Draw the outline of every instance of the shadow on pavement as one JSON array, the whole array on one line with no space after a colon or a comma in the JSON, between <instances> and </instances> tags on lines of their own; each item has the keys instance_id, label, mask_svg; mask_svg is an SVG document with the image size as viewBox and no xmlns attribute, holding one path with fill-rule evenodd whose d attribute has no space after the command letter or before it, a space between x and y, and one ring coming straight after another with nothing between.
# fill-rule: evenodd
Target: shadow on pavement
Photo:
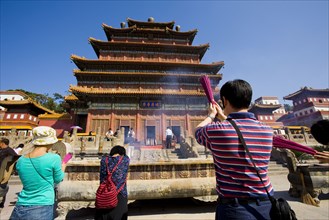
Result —
<instances>
[{"instance_id":1,"label":"shadow on pavement","mask_svg":"<svg viewBox=\"0 0 329 220\"><path fill-rule=\"evenodd\" d=\"M282 191L275 191L274 193L274 197L278 199L279 198L283 198L289 202L290 201L300 201L300 198L291 197L288 192L289 191L286 190Z\"/></svg>"},{"instance_id":2,"label":"shadow on pavement","mask_svg":"<svg viewBox=\"0 0 329 220\"><path fill-rule=\"evenodd\" d=\"M139 216L147 216L166 214L187 214L210 213L215 213L216 207L216 202L205 202L197 199L191 198L176 198L174 199L165 199L143 200L136 200L128 204L128 217ZM65 219L76 220L89 220L93 219L95 209L89 208L81 208L83 209L69 211ZM285 198L289 202L295 202L303 204L300 198L295 198L290 196L287 190L282 191L275 191L275 198ZM322 200L329 200L329 194L320 194L319 199Z\"/></svg>"},{"instance_id":3,"label":"shadow on pavement","mask_svg":"<svg viewBox=\"0 0 329 220\"><path fill-rule=\"evenodd\" d=\"M174 199L165 199L143 200L136 200L128 204L128 216L151 215L162 214L183 213L181 214L189 213L193 214L194 213L205 213L207 212L214 213L216 209L216 202L206 202L202 201L192 198L178 198ZM65 219L76 220L86 220L93 219L95 209L89 208L81 208L83 209L69 211Z\"/></svg>"},{"instance_id":4,"label":"shadow on pavement","mask_svg":"<svg viewBox=\"0 0 329 220\"><path fill-rule=\"evenodd\" d=\"M129 216L141 215L150 214L150 215L168 213L196 213L215 212L216 208L216 202L206 202L202 201L192 198L176 198L174 199L167 199L145 200L137 200L129 204Z\"/></svg>"}]
</instances>

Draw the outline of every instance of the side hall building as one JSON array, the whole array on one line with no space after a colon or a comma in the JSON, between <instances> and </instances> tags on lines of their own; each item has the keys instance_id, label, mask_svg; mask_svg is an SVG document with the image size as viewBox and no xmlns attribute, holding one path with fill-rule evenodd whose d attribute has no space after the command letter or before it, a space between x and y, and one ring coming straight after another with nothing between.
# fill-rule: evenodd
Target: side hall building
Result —
<instances>
[{"instance_id":1,"label":"side hall building","mask_svg":"<svg viewBox=\"0 0 329 220\"><path fill-rule=\"evenodd\" d=\"M200 63L210 44L192 45L198 30L181 31L181 27L173 21L167 22L156 22L152 17L145 21L139 21L128 18L126 22L121 22L120 29L104 24L102 26L108 40L88 39L96 54L98 59L89 59L72 54L71 58L77 67L73 72L77 80L77 85L70 85L69 90L71 94L65 97L68 109L73 116L74 124L80 126L86 131L100 132L103 136L109 128L113 130L124 127L126 136L131 127L135 132L135 138L137 142L146 145L162 144L165 139L165 131L167 127L171 127L178 143L180 142L182 137L193 135L194 129L204 118L207 113L208 102L199 80L202 75L208 75L215 95L216 88L223 76L219 72L224 65L223 61L206 64Z\"/></svg>"},{"instance_id":2,"label":"side hall building","mask_svg":"<svg viewBox=\"0 0 329 220\"><path fill-rule=\"evenodd\" d=\"M52 115L56 113L48 109L35 101L23 92L19 91L0 91L0 136L5 135L9 135L14 128L18 135L25 136L32 136L32 129L38 126L40 122L39 115L42 114L47 114Z\"/></svg>"},{"instance_id":3,"label":"side hall building","mask_svg":"<svg viewBox=\"0 0 329 220\"><path fill-rule=\"evenodd\" d=\"M278 98L277 97L269 96L263 96L256 99L253 105L251 105L248 111L254 113L256 118L260 121L265 123L273 127L282 127L284 123L276 121L280 118L287 113L286 112L283 106L279 102Z\"/></svg>"},{"instance_id":4,"label":"side hall building","mask_svg":"<svg viewBox=\"0 0 329 220\"><path fill-rule=\"evenodd\" d=\"M304 87L299 90L282 98L286 100L291 100L293 104L293 111L287 119L283 120L284 125L289 126L295 125L311 127L315 123L320 120L326 119L329 120L329 89L316 89L308 87Z\"/></svg>"}]
</instances>

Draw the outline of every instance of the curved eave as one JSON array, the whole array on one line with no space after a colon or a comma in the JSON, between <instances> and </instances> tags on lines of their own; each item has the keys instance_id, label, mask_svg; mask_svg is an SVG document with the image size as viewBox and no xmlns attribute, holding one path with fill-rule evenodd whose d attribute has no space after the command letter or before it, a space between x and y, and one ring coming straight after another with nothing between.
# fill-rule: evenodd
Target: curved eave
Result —
<instances>
[{"instance_id":1,"label":"curved eave","mask_svg":"<svg viewBox=\"0 0 329 220\"><path fill-rule=\"evenodd\" d=\"M152 66L161 66L161 68L169 71L173 69L183 69L185 70L196 69L204 71L209 71L212 73L217 73L224 65L224 61L215 62L208 64L202 64L182 63L162 62L142 61L144 62L138 61L119 61L113 60L115 61L103 60L92 60L84 58L75 55L71 55L71 60L75 63L77 67L81 70L87 71L91 69L110 69L111 65L117 65L124 64L126 68L131 66L130 70L131 69L136 69L136 66L143 67L142 69L147 69Z\"/></svg>"},{"instance_id":2,"label":"curved eave","mask_svg":"<svg viewBox=\"0 0 329 220\"><path fill-rule=\"evenodd\" d=\"M73 72L75 76L82 75L110 75L114 76L119 75L127 75L131 77L132 73L130 72L107 72L87 71L83 71L76 69L72 71ZM189 74L171 73L153 72L138 72L138 75L145 76L156 76L154 75L161 77L169 76L178 77L191 77L200 78L200 75L194 74ZM214 75L209 75L208 77L211 79L222 79L222 74L218 74ZM66 95L65 99L67 97ZM75 98L70 98L73 99Z\"/></svg>"},{"instance_id":3,"label":"curved eave","mask_svg":"<svg viewBox=\"0 0 329 220\"><path fill-rule=\"evenodd\" d=\"M171 95L178 96L205 96L205 94L203 90L174 90L156 89L145 89L141 90L137 89L116 89L94 88L88 88L70 85L69 91L77 95L79 94L100 95L104 95L123 96L148 95L148 96L152 95L157 96Z\"/></svg>"},{"instance_id":4,"label":"curved eave","mask_svg":"<svg viewBox=\"0 0 329 220\"><path fill-rule=\"evenodd\" d=\"M9 100L4 100L0 101L0 105L4 106L17 105L24 105L31 104L31 102L27 99L23 100L13 100L15 101Z\"/></svg>"},{"instance_id":5,"label":"curved eave","mask_svg":"<svg viewBox=\"0 0 329 220\"><path fill-rule=\"evenodd\" d=\"M304 92L321 93L328 93L329 95L329 89L314 89L306 87L303 88L293 93L283 97L283 99L288 100L294 100L296 96L298 96L304 93Z\"/></svg>"},{"instance_id":6,"label":"curved eave","mask_svg":"<svg viewBox=\"0 0 329 220\"><path fill-rule=\"evenodd\" d=\"M273 111L283 106L279 104L277 105L268 105L258 104L254 104L249 110L249 111L258 110L264 109Z\"/></svg>"},{"instance_id":7,"label":"curved eave","mask_svg":"<svg viewBox=\"0 0 329 220\"><path fill-rule=\"evenodd\" d=\"M148 29L138 28L134 26L127 28L114 28L105 24L102 25L102 26L105 32L108 41L111 41L113 36L124 36L128 38L130 38L126 35L134 32L135 34L142 33L148 34L151 33L156 34L163 35L163 38L169 38L170 36L174 36L180 39L189 39L189 44L192 45L195 36L197 32L197 29L196 29L189 31L184 32L182 31L175 31L168 28L162 29Z\"/></svg>"},{"instance_id":8,"label":"curved eave","mask_svg":"<svg viewBox=\"0 0 329 220\"><path fill-rule=\"evenodd\" d=\"M139 28L166 28L173 29L174 25L175 25L175 21L165 22L147 22L134 20L130 18L127 18L128 27L135 26L137 26Z\"/></svg>"},{"instance_id":9,"label":"curved eave","mask_svg":"<svg viewBox=\"0 0 329 220\"><path fill-rule=\"evenodd\" d=\"M78 99L74 94L70 94L70 95L64 97L64 100L67 101L78 101Z\"/></svg>"},{"instance_id":10,"label":"curved eave","mask_svg":"<svg viewBox=\"0 0 329 220\"><path fill-rule=\"evenodd\" d=\"M102 26L105 32L110 33L129 33L135 30L136 28L136 26L134 26L126 28L115 28L104 23L103 22Z\"/></svg>"},{"instance_id":11,"label":"curved eave","mask_svg":"<svg viewBox=\"0 0 329 220\"><path fill-rule=\"evenodd\" d=\"M0 95L19 95L23 97L24 99L28 98L28 95L21 91L12 90L9 90L5 91L0 91Z\"/></svg>"},{"instance_id":12,"label":"curved eave","mask_svg":"<svg viewBox=\"0 0 329 220\"><path fill-rule=\"evenodd\" d=\"M27 100L11 101L0 101L0 106L2 106L8 109L9 108L12 106L19 106L30 105L35 108L44 112L51 113L49 114L54 114L55 112L46 108L41 105L30 99L25 99Z\"/></svg>"},{"instance_id":13,"label":"curved eave","mask_svg":"<svg viewBox=\"0 0 329 220\"><path fill-rule=\"evenodd\" d=\"M304 87L303 89L301 89L293 93L283 97L283 99L288 100L293 100L294 98L295 97L301 94L305 89Z\"/></svg>"},{"instance_id":14,"label":"curved eave","mask_svg":"<svg viewBox=\"0 0 329 220\"><path fill-rule=\"evenodd\" d=\"M199 30L195 29L190 31L185 32L170 30L166 30L173 36L185 37L184 36L188 39L189 39L189 44L192 45L194 39L198 31Z\"/></svg>"},{"instance_id":15,"label":"curved eave","mask_svg":"<svg viewBox=\"0 0 329 220\"><path fill-rule=\"evenodd\" d=\"M46 114L42 114L37 117L40 119L56 119L60 120L67 119L65 120L70 119L71 119L71 115L67 113L58 114L60 113L58 113L52 114L44 113Z\"/></svg>"},{"instance_id":16,"label":"curved eave","mask_svg":"<svg viewBox=\"0 0 329 220\"><path fill-rule=\"evenodd\" d=\"M160 48L165 51L174 51L174 52L178 50L187 51L194 54L199 54L200 61L209 47L209 43L196 46L186 45L161 44L148 43L132 42L114 42L98 40L94 38L89 38L89 41L98 57L99 57L100 51L101 50L113 50L114 47L118 47L122 50L129 50L129 48L134 47L138 47L141 49L138 51L148 51L148 49L155 48Z\"/></svg>"}]
</instances>

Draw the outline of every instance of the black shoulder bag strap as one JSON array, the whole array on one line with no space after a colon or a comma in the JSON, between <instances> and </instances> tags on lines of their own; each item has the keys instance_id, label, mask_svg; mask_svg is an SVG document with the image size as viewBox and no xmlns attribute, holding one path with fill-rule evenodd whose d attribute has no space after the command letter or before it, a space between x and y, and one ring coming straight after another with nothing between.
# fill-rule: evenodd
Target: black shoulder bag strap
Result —
<instances>
[{"instance_id":1,"label":"black shoulder bag strap","mask_svg":"<svg viewBox=\"0 0 329 220\"><path fill-rule=\"evenodd\" d=\"M240 130L233 119L231 118L226 119L229 121L236 131L238 135L239 139L244 147L246 152L248 155L257 173L257 175L260 179L262 183L263 184L267 194L271 202L273 197L271 196L270 195L261 177L259 173L259 171L253 160L252 155L251 155Z\"/></svg>"}]
</instances>

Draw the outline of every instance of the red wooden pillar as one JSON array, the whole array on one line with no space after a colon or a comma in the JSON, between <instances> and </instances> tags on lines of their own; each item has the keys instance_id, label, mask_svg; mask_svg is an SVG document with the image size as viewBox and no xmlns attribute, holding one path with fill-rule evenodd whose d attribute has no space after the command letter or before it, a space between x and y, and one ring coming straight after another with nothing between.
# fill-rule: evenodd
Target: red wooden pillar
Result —
<instances>
[{"instance_id":1,"label":"red wooden pillar","mask_svg":"<svg viewBox=\"0 0 329 220\"><path fill-rule=\"evenodd\" d=\"M140 115L138 112L136 115L136 124L135 133L135 137L137 140L138 141L140 140L140 136L139 138L141 132L139 131L141 130L140 125Z\"/></svg>"},{"instance_id":2,"label":"red wooden pillar","mask_svg":"<svg viewBox=\"0 0 329 220\"><path fill-rule=\"evenodd\" d=\"M92 129L90 128L92 117L90 111L88 111L87 119L86 130L85 132L90 133L88 132Z\"/></svg>"}]
</instances>

